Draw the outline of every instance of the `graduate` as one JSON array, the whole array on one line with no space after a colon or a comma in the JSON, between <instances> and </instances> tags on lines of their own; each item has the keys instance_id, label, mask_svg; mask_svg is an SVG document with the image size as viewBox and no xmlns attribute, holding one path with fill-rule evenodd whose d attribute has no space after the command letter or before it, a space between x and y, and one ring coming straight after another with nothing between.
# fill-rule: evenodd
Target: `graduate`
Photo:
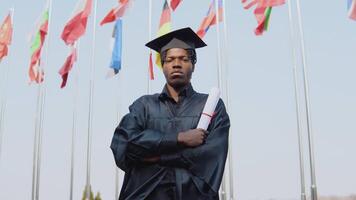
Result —
<instances>
[{"instance_id":1,"label":"graduate","mask_svg":"<svg viewBox=\"0 0 356 200\"><path fill-rule=\"evenodd\" d=\"M218 192L221 183L228 151L228 143L230 123L223 101L219 100L207 130L197 129L197 125L207 99L209 95L196 92L191 85L191 80L197 60L195 49L207 46L191 28L183 28L166 34L155 39L146 44L146 46L160 53L162 67L166 82L161 93L150 95L145 95L137 99L129 108L129 113L124 116L114 133L111 146L117 166L125 172L125 176L118 200L219 200Z\"/></svg>"}]
</instances>

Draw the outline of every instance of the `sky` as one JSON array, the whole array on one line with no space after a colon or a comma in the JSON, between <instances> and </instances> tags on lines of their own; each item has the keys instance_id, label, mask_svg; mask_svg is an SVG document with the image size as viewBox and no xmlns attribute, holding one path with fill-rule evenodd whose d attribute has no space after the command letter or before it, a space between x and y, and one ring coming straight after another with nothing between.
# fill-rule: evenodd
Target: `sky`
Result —
<instances>
[{"instance_id":1,"label":"sky","mask_svg":"<svg viewBox=\"0 0 356 200\"><path fill-rule=\"evenodd\" d=\"M291 43L287 4L273 9L269 29L263 36L256 37L253 32L256 25L252 10L244 10L240 1L226 0L226 43L223 49L224 66L223 81L228 87L228 112L231 118L230 147L233 168L234 194L238 199L247 200L282 199L300 199L300 182L298 148L296 104L294 92L292 46L300 48L299 37ZM301 1L301 7L309 88L311 121L314 143L316 182L319 195L349 195L355 193L356 179L356 127L355 123L356 115L355 69L356 23L347 17L346 1ZM74 199L80 199L85 183L89 104L89 85L94 17L89 18L87 33L80 39L78 60L70 74L66 88L60 89L61 78L58 72L69 52L68 48L60 38L61 31L74 10L76 0L66 1L54 1L47 47L43 55L46 94L41 159L40 199L62 200L69 198L71 140L74 110L77 114L76 122L77 132L75 136ZM148 10L148 1L135 0L123 20L123 60L122 69L117 77L110 79L105 78L110 60L110 40L113 24L99 26L99 22L112 7L116 6L116 0L98 2L95 30L96 38L94 60L93 119L91 183L94 192L100 191L103 200L114 199L115 185L115 164L109 147L114 130L118 123L118 117L128 112L128 107L135 99L148 92L147 70L149 50L143 45L155 36L164 0L153 0L152 38L149 37ZM0 64L0 96L7 101L0 159L0 199L22 200L31 199L31 190L37 91L37 84L29 85L27 73L30 59L29 37L46 4L46 0L36 1L2 0L0 7L0 19L4 20L9 8L14 7L14 33L9 55ZM198 62L191 82L195 90L205 93L218 84L217 67L217 26L210 28L204 39L208 46L197 51ZM184 0L172 15L173 29L189 26L196 30L207 11L210 0ZM301 53L297 51L297 66L301 113L306 190L310 195L310 174L306 135L305 110L302 86ZM162 72L155 66L155 80L150 82L152 93L160 92L165 82ZM3 79L9 68L7 84Z\"/></svg>"}]
</instances>

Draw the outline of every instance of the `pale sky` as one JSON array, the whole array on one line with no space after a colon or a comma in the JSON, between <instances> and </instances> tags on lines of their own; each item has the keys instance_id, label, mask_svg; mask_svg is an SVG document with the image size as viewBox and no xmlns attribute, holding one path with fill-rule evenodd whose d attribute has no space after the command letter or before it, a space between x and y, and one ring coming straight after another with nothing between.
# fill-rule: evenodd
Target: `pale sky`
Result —
<instances>
[{"instance_id":1,"label":"pale sky","mask_svg":"<svg viewBox=\"0 0 356 200\"><path fill-rule=\"evenodd\" d=\"M226 0L227 35L228 41L225 52L229 74L229 113L231 118L230 149L233 158L234 194L240 200L289 199L298 199L300 195L300 184L295 100L294 93L292 48L289 35L288 9L287 4L273 9L269 29L263 36L257 37L252 33L256 25L252 10L243 10L240 1ZM300 1L303 21L309 82L312 128L314 134L316 178L319 195L348 195L356 192L356 124L356 91L356 68L354 60L356 41L356 22L347 18L346 1ZM78 74L78 104L74 188L74 199L80 199L85 185L86 161L86 140L88 124L90 56L93 27L93 15L90 19L87 32L80 41L78 61L75 65L65 89L60 89L61 78L58 73L69 51L59 36L77 1L54 1L50 29L48 66L44 66L47 92L43 136L40 195L41 199L61 200L69 198L70 156L74 94L76 90L75 75ZM117 1L98 2L96 33L95 60L95 72L92 165L91 183L94 192L100 191L104 200L114 199L114 183L115 165L109 145L116 125L118 110L122 115L128 112L128 106L138 97L147 93L148 49L143 45L149 40L148 29L148 1L136 0L125 17L123 23L123 64L120 76L109 80L105 79L111 55L109 44L114 23L100 27L99 22ZM0 97L8 96L5 117L5 130L2 140L0 160L0 199L21 200L31 199L32 163L37 86L28 84L27 70L30 59L28 36L31 32L45 5L45 1L3 0L0 7L1 22L11 7L15 7L13 43L10 47L10 52L0 65ZM192 81L194 89L207 94L212 86L217 86L217 29L214 25L204 38L209 47L197 50L198 60ZM184 0L172 15L172 25L174 29L190 26L196 31L207 10L211 0ZM153 0L152 35L156 34L163 1ZM156 80L151 82L152 92L160 92L165 81L162 72L155 67ZM307 189L309 194L310 181L305 126L303 126L305 165ZM4 85L5 68L9 66L8 83ZM298 73L301 78L301 60L298 52ZM43 64L47 61L43 53ZM303 123L306 118L303 111Z\"/></svg>"}]
</instances>

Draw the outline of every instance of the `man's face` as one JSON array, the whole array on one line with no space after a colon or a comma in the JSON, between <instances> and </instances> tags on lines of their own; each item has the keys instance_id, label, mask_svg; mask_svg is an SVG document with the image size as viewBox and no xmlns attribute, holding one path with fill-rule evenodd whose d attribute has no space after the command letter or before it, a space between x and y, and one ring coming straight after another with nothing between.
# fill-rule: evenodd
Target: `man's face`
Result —
<instances>
[{"instance_id":1,"label":"man's face","mask_svg":"<svg viewBox=\"0 0 356 200\"><path fill-rule=\"evenodd\" d=\"M194 67L189 56L187 51L183 49L179 48L173 48L168 50L165 59L163 63L163 72L165 76L167 82L171 87L176 88L180 88L186 86L190 81Z\"/></svg>"}]
</instances>

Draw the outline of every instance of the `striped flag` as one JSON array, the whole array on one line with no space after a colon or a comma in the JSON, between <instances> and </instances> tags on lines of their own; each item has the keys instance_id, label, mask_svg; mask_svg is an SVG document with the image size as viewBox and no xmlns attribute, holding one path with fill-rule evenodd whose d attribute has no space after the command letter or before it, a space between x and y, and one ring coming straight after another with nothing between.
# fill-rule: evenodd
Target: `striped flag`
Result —
<instances>
[{"instance_id":1,"label":"striped flag","mask_svg":"<svg viewBox=\"0 0 356 200\"><path fill-rule=\"evenodd\" d=\"M100 25L103 25L107 23L113 22L120 18L124 15L127 8L129 4L129 0L120 0L120 4L115 8L111 9L109 12L100 23Z\"/></svg>"},{"instance_id":2,"label":"striped flag","mask_svg":"<svg viewBox=\"0 0 356 200\"><path fill-rule=\"evenodd\" d=\"M117 19L114 27L113 34L114 43L112 51L112 56L110 66L111 69L110 70L107 77L112 77L119 73L119 71L121 68L122 50L122 21L119 17L119 19Z\"/></svg>"},{"instance_id":3,"label":"striped flag","mask_svg":"<svg viewBox=\"0 0 356 200\"><path fill-rule=\"evenodd\" d=\"M262 35L264 31L268 30L268 26L272 9L272 7L283 5L285 2L285 0L242 0L242 2L244 9L248 9L254 6L256 6L254 13L255 16L258 24L254 32L255 32L256 35Z\"/></svg>"},{"instance_id":4,"label":"striped flag","mask_svg":"<svg viewBox=\"0 0 356 200\"><path fill-rule=\"evenodd\" d=\"M268 26L271 13L272 9L272 7L262 7L260 8L256 8L254 12L257 20L258 21L258 25L255 30L255 34L258 35L262 35L264 31L266 31L268 30Z\"/></svg>"},{"instance_id":5,"label":"striped flag","mask_svg":"<svg viewBox=\"0 0 356 200\"><path fill-rule=\"evenodd\" d=\"M167 2L167 0L165 0L162 13L160 19L159 29L158 32L158 37L163 35L171 31L171 12ZM158 52L156 55L156 62L155 62L157 66L162 67L161 62L160 54Z\"/></svg>"},{"instance_id":6,"label":"striped flag","mask_svg":"<svg viewBox=\"0 0 356 200\"><path fill-rule=\"evenodd\" d=\"M32 82L41 83L44 79L44 73L42 69L41 67L40 69L40 62L41 52L46 36L48 32L48 26L49 12L47 9L43 14L39 25L38 30L33 39L32 42L30 50L31 52L31 58L29 70L29 76L30 82Z\"/></svg>"},{"instance_id":7,"label":"striped flag","mask_svg":"<svg viewBox=\"0 0 356 200\"><path fill-rule=\"evenodd\" d=\"M13 30L12 23L11 14L9 13L6 17L0 28L0 61L6 56L8 55L8 45L12 44L11 43Z\"/></svg>"},{"instance_id":8,"label":"striped flag","mask_svg":"<svg viewBox=\"0 0 356 200\"><path fill-rule=\"evenodd\" d=\"M205 17L200 25L199 30L198 28L197 35L201 38L203 38L211 26L215 25L216 23L216 17L215 4L215 0L211 0L213 1L211 2L207 13ZM223 19L223 12L222 1L220 0L218 0L218 7L219 17L219 21L220 23Z\"/></svg>"},{"instance_id":9,"label":"striped flag","mask_svg":"<svg viewBox=\"0 0 356 200\"><path fill-rule=\"evenodd\" d=\"M347 3L348 7L347 6L348 10L348 14L349 18L354 19L352 20L356 20L356 0L348 0L348 5Z\"/></svg>"},{"instance_id":10,"label":"striped flag","mask_svg":"<svg viewBox=\"0 0 356 200\"><path fill-rule=\"evenodd\" d=\"M175 11L175 10L181 2L183 0L171 0L170 5L173 11Z\"/></svg>"},{"instance_id":11,"label":"striped flag","mask_svg":"<svg viewBox=\"0 0 356 200\"><path fill-rule=\"evenodd\" d=\"M149 74L150 80L154 80L153 64L152 57L152 53L150 50L149 61Z\"/></svg>"}]
</instances>

